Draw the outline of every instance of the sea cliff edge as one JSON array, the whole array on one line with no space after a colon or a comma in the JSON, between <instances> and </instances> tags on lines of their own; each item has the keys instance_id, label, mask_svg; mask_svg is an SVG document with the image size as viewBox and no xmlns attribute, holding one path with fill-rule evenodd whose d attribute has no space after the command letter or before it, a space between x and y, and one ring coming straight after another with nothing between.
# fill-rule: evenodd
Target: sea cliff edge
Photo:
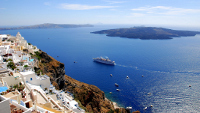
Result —
<instances>
[{"instance_id":1,"label":"sea cliff edge","mask_svg":"<svg viewBox=\"0 0 200 113\"><path fill-rule=\"evenodd\" d=\"M87 112L100 113L98 112L104 113L108 113L106 112L113 113L127 113L131 112L129 111L124 108L116 108L114 107L114 103L107 99L106 98L104 92L102 91L97 87L96 86L87 84L76 80L67 75L65 75L65 69L64 64L58 61L44 52L40 50L38 55L40 59L37 62L38 65L35 68L36 74L37 72L41 72L44 74L48 75L50 78L51 82L56 88L57 89L63 90L63 91L72 93L75 99L79 104L79 106L85 110Z\"/></svg>"}]
</instances>

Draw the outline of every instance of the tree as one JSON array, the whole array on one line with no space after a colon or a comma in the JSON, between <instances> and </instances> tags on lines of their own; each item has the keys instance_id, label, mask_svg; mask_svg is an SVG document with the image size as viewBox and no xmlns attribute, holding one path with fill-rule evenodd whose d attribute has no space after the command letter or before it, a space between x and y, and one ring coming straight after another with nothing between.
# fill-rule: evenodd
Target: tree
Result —
<instances>
[{"instance_id":1,"label":"tree","mask_svg":"<svg viewBox=\"0 0 200 113\"><path fill-rule=\"evenodd\" d=\"M9 58L7 61L8 62L9 61L13 61L13 60Z\"/></svg>"},{"instance_id":2,"label":"tree","mask_svg":"<svg viewBox=\"0 0 200 113\"><path fill-rule=\"evenodd\" d=\"M25 68L30 67L28 65L24 65Z\"/></svg>"},{"instance_id":3,"label":"tree","mask_svg":"<svg viewBox=\"0 0 200 113\"><path fill-rule=\"evenodd\" d=\"M7 67L12 69L13 71L16 67L15 64L13 62L9 62L7 66Z\"/></svg>"},{"instance_id":4,"label":"tree","mask_svg":"<svg viewBox=\"0 0 200 113\"><path fill-rule=\"evenodd\" d=\"M29 66L28 65L24 65L24 67L26 70Z\"/></svg>"}]
</instances>

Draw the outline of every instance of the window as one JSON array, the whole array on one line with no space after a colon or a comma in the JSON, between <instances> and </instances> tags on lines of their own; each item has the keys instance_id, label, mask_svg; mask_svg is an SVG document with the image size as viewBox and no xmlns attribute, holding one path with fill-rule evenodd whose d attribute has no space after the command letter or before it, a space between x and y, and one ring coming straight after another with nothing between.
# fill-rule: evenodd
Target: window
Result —
<instances>
[{"instance_id":1,"label":"window","mask_svg":"<svg viewBox=\"0 0 200 113\"><path fill-rule=\"evenodd\" d=\"M32 78L29 79L32 81Z\"/></svg>"}]
</instances>

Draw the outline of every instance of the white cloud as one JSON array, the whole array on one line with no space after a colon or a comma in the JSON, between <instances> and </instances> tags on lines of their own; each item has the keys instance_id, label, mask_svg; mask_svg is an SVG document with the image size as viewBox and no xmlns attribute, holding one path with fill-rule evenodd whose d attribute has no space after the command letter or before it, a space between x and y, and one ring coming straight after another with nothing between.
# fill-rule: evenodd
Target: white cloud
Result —
<instances>
[{"instance_id":1,"label":"white cloud","mask_svg":"<svg viewBox=\"0 0 200 113\"><path fill-rule=\"evenodd\" d=\"M178 8L172 7L160 6L156 6L152 7L149 6L145 7L141 7L133 9L132 10L132 11L137 12L143 13L146 14L154 14L169 15L182 15L194 13L200 13L200 9L190 9Z\"/></svg>"},{"instance_id":2,"label":"white cloud","mask_svg":"<svg viewBox=\"0 0 200 113\"><path fill-rule=\"evenodd\" d=\"M108 2L110 4L114 4L125 3L127 1L117 1L105 0L105 2Z\"/></svg>"},{"instance_id":3,"label":"white cloud","mask_svg":"<svg viewBox=\"0 0 200 113\"><path fill-rule=\"evenodd\" d=\"M44 2L44 5L50 6L52 4L49 2Z\"/></svg>"},{"instance_id":4,"label":"white cloud","mask_svg":"<svg viewBox=\"0 0 200 113\"><path fill-rule=\"evenodd\" d=\"M115 6L92 6L88 5L74 4L62 4L59 6L63 9L74 10L86 10L95 9L99 9L112 8L117 7Z\"/></svg>"}]
</instances>

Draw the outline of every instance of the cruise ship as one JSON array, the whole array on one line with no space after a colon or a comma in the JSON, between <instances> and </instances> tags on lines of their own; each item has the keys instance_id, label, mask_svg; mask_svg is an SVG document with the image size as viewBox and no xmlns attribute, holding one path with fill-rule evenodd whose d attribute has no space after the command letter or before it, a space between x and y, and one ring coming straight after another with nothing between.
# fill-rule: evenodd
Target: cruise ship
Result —
<instances>
[{"instance_id":1,"label":"cruise ship","mask_svg":"<svg viewBox=\"0 0 200 113\"><path fill-rule=\"evenodd\" d=\"M108 58L105 58L102 57L98 58L94 58L92 59L96 62L105 64L110 65L116 65L115 62L116 61L112 61Z\"/></svg>"}]
</instances>

